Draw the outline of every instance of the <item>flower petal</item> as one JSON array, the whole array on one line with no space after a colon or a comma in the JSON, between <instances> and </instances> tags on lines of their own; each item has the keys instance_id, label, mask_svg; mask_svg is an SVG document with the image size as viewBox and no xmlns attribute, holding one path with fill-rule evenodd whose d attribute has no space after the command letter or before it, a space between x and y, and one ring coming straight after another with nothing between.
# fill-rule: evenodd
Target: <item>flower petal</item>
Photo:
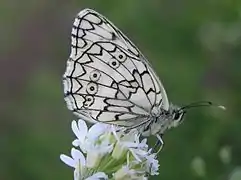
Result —
<instances>
[{"instance_id":1,"label":"flower petal","mask_svg":"<svg viewBox=\"0 0 241 180\"><path fill-rule=\"evenodd\" d=\"M76 137L79 137L80 135L78 125L77 127L77 123L74 119L71 124L72 131L73 131Z\"/></svg>"},{"instance_id":2,"label":"flower petal","mask_svg":"<svg viewBox=\"0 0 241 180\"><path fill-rule=\"evenodd\" d=\"M67 165L71 167L76 168L76 162L74 161L75 160L70 157L64 154L61 154L60 157L61 160Z\"/></svg>"},{"instance_id":3,"label":"flower petal","mask_svg":"<svg viewBox=\"0 0 241 180\"><path fill-rule=\"evenodd\" d=\"M81 134L80 135L85 137L87 135L88 129L86 122L82 120L78 120L78 127Z\"/></svg>"},{"instance_id":4,"label":"flower petal","mask_svg":"<svg viewBox=\"0 0 241 180\"><path fill-rule=\"evenodd\" d=\"M135 152L135 150L131 149L128 150L132 153L132 154L135 159L140 162L141 162L141 160Z\"/></svg>"},{"instance_id":5,"label":"flower petal","mask_svg":"<svg viewBox=\"0 0 241 180\"><path fill-rule=\"evenodd\" d=\"M71 151L71 155L76 163L77 165L79 163L83 166L85 166L85 162L86 163L84 155L78 150L74 148L72 148Z\"/></svg>"},{"instance_id":6,"label":"flower petal","mask_svg":"<svg viewBox=\"0 0 241 180\"><path fill-rule=\"evenodd\" d=\"M72 130L77 138L80 142L83 142L87 134L88 128L85 122L86 121L80 120L78 120L78 125L76 121L72 121L71 128L72 126Z\"/></svg>"},{"instance_id":7,"label":"flower petal","mask_svg":"<svg viewBox=\"0 0 241 180\"><path fill-rule=\"evenodd\" d=\"M73 146L77 147L81 145L79 140L77 139L75 139L72 143Z\"/></svg>"},{"instance_id":8,"label":"flower petal","mask_svg":"<svg viewBox=\"0 0 241 180\"><path fill-rule=\"evenodd\" d=\"M146 156L147 161L146 164L147 168L150 172L151 175L157 175L159 174L158 170L159 166L159 164L158 160L157 160L155 155L154 154L150 154L152 155Z\"/></svg>"},{"instance_id":9,"label":"flower petal","mask_svg":"<svg viewBox=\"0 0 241 180\"><path fill-rule=\"evenodd\" d=\"M110 125L102 123L97 123L95 124L90 128L87 136L88 136L88 139L93 140L94 140L104 133L107 132L110 126Z\"/></svg>"}]
</instances>

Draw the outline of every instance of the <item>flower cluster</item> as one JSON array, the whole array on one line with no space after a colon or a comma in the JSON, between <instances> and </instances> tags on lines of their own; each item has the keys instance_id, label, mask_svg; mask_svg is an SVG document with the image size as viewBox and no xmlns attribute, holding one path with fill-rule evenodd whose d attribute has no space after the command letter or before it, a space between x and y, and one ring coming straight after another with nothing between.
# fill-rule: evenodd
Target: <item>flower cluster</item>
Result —
<instances>
[{"instance_id":1,"label":"flower cluster","mask_svg":"<svg viewBox=\"0 0 241 180\"><path fill-rule=\"evenodd\" d=\"M74 168L74 180L98 180L107 179L120 180L124 179L133 180L146 180L149 175L157 175L159 166L158 161L156 158L156 154L150 152L153 150L149 149L148 150L147 139L140 140L139 134L137 130L133 129L127 132L122 128L119 128L115 126L101 123L94 124L89 130L84 120L79 120L78 122L74 121L72 123L72 130L77 138L72 143L74 146L71 151L71 157L61 154L60 159L66 164Z\"/></svg>"}]
</instances>

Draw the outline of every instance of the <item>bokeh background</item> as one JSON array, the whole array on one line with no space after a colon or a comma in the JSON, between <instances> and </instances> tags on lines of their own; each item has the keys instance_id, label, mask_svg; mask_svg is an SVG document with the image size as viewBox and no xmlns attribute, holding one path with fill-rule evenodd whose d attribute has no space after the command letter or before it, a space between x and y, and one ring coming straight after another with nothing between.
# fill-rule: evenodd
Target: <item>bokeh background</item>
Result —
<instances>
[{"instance_id":1,"label":"bokeh background","mask_svg":"<svg viewBox=\"0 0 241 180\"><path fill-rule=\"evenodd\" d=\"M75 16L79 11L87 7L92 8L105 15L119 27L141 50L150 61L163 82L168 93L170 101L181 105L200 100L208 100L227 106L226 112L216 108L206 108L194 109L189 112L184 123L178 128L169 131L164 135L165 146L159 156L160 164L160 175L151 179L177 180L181 179L190 180L241 180L241 113L240 109L241 95L241 1L227 0L147 0L46 0L0 0L0 7L0 139L0 180L33 180L54 179L63 180L72 179L72 170L59 161L59 153L69 153L73 136L70 127L71 120L76 119L66 107L63 97L61 77L65 69L65 64L70 52L70 36L72 24Z\"/></svg>"}]
</instances>

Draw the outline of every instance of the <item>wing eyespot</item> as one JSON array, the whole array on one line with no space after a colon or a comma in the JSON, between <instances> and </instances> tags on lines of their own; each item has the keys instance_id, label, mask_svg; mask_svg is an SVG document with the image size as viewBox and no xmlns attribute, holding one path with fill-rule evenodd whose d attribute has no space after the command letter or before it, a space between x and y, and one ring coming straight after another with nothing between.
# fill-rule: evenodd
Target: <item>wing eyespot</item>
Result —
<instances>
[{"instance_id":1,"label":"wing eyespot","mask_svg":"<svg viewBox=\"0 0 241 180\"><path fill-rule=\"evenodd\" d=\"M91 72L90 75L90 79L91 81L95 81L95 82L99 80L101 76L100 72L97 70L95 70Z\"/></svg>"},{"instance_id":2,"label":"wing eyespot","mask_svg":"<svg viewBox=\"0 0 241 180\"><path fill-rule=\"evenodd\" d=\"M126 58L127 60L126 54L120 51L120 52L117 53L116 58L119 62L125 62Z\"/></svg>"},{"instance_id":3,"label":"wing eyespot","mask_svg":"<svg viewBox=\"0 0 241 180\"><path fill-rule=\"evenodd\" d=\"M113 68L115 69L119 67L120 65L119 61L115 59L111 59L109 62L109 65Z\"/></svg>"},{"instance_id":4,"label":"wing eyespot","mask_svg":"<svg viewBox=\"0 0 241 180\"><path fill-rule=\"evenodd\" d=\"M90 82L87 86L86 91L87 93L93 95L97 93L98 91L98 85L96 83L92 82Z\"/></svg>"},{"instance_id":5,"label":"wing eyespot","mask_svg":"<svg viewBox=\"0 0 241 180\"><path fill-rule=\"evenodd\" d=\"M94 97L89 95L88 94L85 98L85 101L83 105L85 108L90 107L94 102Z\"/></svg>"}]
</instances>

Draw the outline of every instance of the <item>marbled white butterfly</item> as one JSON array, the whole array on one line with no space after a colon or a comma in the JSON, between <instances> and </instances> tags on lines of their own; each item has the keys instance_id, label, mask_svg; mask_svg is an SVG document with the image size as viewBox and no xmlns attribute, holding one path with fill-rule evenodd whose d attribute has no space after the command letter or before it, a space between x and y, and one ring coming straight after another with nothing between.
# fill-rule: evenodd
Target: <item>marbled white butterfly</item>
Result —
<instances>
[{"instance_id":1,"label":"marbled white butterfly","mask_svg":"<svg viewBox=\"0 0 241 180\"><path fill-rule=\"evenodd\" d=\"M161 136L165 130L180 124L187 108L191 107L212 105L212 102L204 102L194 103L181 108L173 105L169 103L165 90L161 82L147 60L138 49L115 25L102 15L90 9L83 9L77 16L74 21L71 37L71 52L67 64L66 71L63 76L64 92L68 108L81 118L92 123L101 122L113 124L129 128L139 128L143 136L156 135L161 142Z\"/></svg>"}]
</instances>

